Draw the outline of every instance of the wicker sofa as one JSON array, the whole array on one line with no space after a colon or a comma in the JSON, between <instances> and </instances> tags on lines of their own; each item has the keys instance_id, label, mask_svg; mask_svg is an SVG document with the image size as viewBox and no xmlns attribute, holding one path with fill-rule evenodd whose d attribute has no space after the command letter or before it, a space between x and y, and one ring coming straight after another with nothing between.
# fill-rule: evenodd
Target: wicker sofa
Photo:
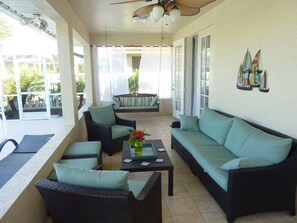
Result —
<instances>
[{"instance_id":1,"label":"wicker sofa","mask_svg":"<svg viewBox=\"0 0 297 223\"><path fill-rule=\"evenodd\" d=\"M198 119L194 120L197 126L190 130L184 129L182 116L180 120L172 123L171 147L183 158L190 167L192 171L204 184L226 214L227 219L229 223L233 223L236 218L245 215L262 212L277 211L289 211L290 215L295 215L295 202L297 158L297 141L285 135L265 127L241 120L228 114L217 111L209 110L214 116L207 119L203 115ZM229 170L222 169L231 163L235 160L243 160L246 158L235 156L246 153L253 158L253 154L246 151L244 147L251 136L259 137L259 145L265 147L265 142L272 146L275 141L288 143L288 154L283 154L282 159L278 159L277 154L262 154L263 158L269 160L270 156L277 159L276 161L266 165L257 163L245 163L245 165L235 167L229 166ZM219 131L223 125L227 133L221 134L224 138L219 139L211 135L215 132L220 133ZM234 151L230 151L230 143L232 140L234 149L240 148L239 143L243 143L241 150ZM247 123L242 125L242 129L234 128L235 122ZM251 131L245 138L239 135L245 132ZM258 148L254 143L255 153L263 148ZM206 131L201 127L206 125ZM207 131L212 128L211 132ZM224 118L228 119L226 122Z\"/></svg>"},{"instance_id":2,"label":"wicker sofa","mask_svg":"<svg viewBox=\"0 0 297 223\"><path fill-rule=\"evenodd\" d=\"M115 95L113 96L114 110L117 112L158 112L159 110L159 104L158 95L156 94L140 93L138 94L127 94Z\"/></svg>"}]
</instances>

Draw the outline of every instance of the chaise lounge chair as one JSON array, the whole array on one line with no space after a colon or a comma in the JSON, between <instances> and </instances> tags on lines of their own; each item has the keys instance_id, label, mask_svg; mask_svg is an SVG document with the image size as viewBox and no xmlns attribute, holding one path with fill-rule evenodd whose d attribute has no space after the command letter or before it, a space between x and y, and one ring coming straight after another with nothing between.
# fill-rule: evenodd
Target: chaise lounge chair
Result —
<instances>
[{"instance_id":1,"label":"chaise lounge chair","mask_svg":"<svg viewBox=\"0 0 297 223\"><path fill-rule=\"evenodd\" d=\"M0 152L1 152L3 148L8 142L12 142L13 143L15 147L14 151L1 160L0 161L0 188L27 162L53 135L53 134L48 134L44 135L25 135L21 141L22 142L18 143L13 139L5 139L0 145Z\"/></svg>"}]
</instances>

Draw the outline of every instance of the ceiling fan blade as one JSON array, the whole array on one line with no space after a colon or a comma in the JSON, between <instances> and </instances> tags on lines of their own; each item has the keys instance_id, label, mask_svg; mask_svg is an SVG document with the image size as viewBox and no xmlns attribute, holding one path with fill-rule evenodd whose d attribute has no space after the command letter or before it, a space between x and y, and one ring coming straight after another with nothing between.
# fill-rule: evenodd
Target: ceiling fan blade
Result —
<instances>
[{"instance_id":1,"label":"ceiling fan blade","mask_svg":"<svg viewBox=\"0 0 297 223\"><path fill-rule=\"evenodd\" d=\"M191 0L174 0L175 2L176 3L177 3L190 8L200 8L205 6L211 3L212 2L216 1L214 0L193 0L195 1Z\"/></svg>"},{"instance_id":2,"label":"ceiling fan blade","mask_svg":"<svg viewBox=\"0 0 297 223\"><path fill-rule=\"evenodd\" d=\"M187 7L181 4L177 3L175 3L175 6L180 10L181 14L181 16L192 16L198 14L200 12L200 8L197 8ZM173 7L169 9L169 13L170 11Z\"/></svg>"},{"instance_id":3,"label":"ceiling fan blade","mask_svg":"<svg viewBox=\"0 0 297 223\"><path fill-rule=\"evenodd\" d=\"M158 5L156 4L153 4L149 5L142 7L138 9L134 12L133 17L146 18L150 16L150 13L155 5Z\"/></svg>"},{"instance_id":4,"label":"ceiling fan blade","mask_svg":"<svg viewBox=\"0 0 297 223\"><path fill-rule=\"evenodd\" d=\"M139 2L143 1L146 2L150 2L153 0L131 0L127 1L123 1L121 2L110 3L109 5L124 4L128 3Z\"/></svg>"}]
</instances>

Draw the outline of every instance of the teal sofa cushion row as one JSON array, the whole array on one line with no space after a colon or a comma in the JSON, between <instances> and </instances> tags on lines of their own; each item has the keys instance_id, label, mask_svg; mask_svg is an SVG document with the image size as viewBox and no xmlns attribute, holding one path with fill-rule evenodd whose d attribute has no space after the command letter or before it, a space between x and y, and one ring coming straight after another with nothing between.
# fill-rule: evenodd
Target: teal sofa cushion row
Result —
<instances>
[{"instance_id":1,"label":"teal sofa cushion row","mask_svg":"<svg viewBox=\"0 0 297 223\"><path fill-rule=\"evenodd\" d=\"M57 176L58 182L63 183L80 186L104 189L119 190L129 190L128 181L127 183L128 177L128 171L107 171L91 170L83 168L65 165L64 164L54 163L54 168L56 172Z\"/></svg>"},{"instance_id":2,"label":"teal sofa cushion row","mask_svg":"<svg viewBox=\"0 0 297 223\"><path fill-rule=\"evenodd\" d=\"M232 152L224 148L223 146L218 145L216 146L204 146L194 147L196 148L191 151L192 156L193 156L208 175L222 188L226 191L227 191L228 181L228 172L222 169L221 170L221 166L227 162L236 158L237 158Z\"/></svg>"},{"instance_id":3,"label":"teal sofa cushion row","mask_svg":"<svg viewBox=\"0 0 297 223\"><path fill-rule=\"evenodd\" d=\"M290 138L287 139L278 137L264 132L260 130L256 131L258 132L254 132L250 135L249 136L239 152L239 157L252 157L266 160L275 163L279 163L286 159L290 151L292 144L292 139Z\"/></svg>"},{"instance_id":4,"label":"teal sofa cushion row","mask_svg":"<svg viewBox=\"0 0 297 223\"><path fill-rule=\"evenodd\" d=\"M156 105L154 106L121 106L120 109L124 110L124 109L128 110L135 109L135 110L140 109L155 109L159 107Z\"/></svg>"},{"instance_id":5,"label":"teal sofa cushion row","mask_svg":"<svg viewBox=\"0 0 297 223\"><path fill-rule=\"evenodd\" d=\"M198 131L200 130L198 124L198 117L196 116L180 115L179 114L180 126L180 130L186 131L190 130L188 131Z\"/></svg>"},{"instance_id":6,"label":"teal sofa cushion row","mask_svg":"<svg viewBox=\"0 0 297 223\"><path fill-rule=\"evenodd\" d=\"M254 127L250 125L244 121L236 117L235 117L232 125L226 139L224 146L231 151L237 156L240 156L240 151L242 147L246 141L249 136L250 135L254 132L256 132L259 130Z\"/></svg>"},{"instance_id":7,"label":"teal sofa cushion row","mask_svg":"<svg viewBox=\"0 0 297 223\"><path fill-rule=\"evenodd\" d=\"M134 132L134 128L132 127L120 125L113 125L112 127L111 125L112 135L112 139L116 139L124 136L130 135L133 130Z\"/></svg>"},{"instance_id":8,"label":"teal sofa cushion row","mask_svg":"<svg viewBox=\"0 0 297 223\"><path fill-rule=\"evenodd\" d=\"M215 146L219 144L201 132L187 131L183 131L178 128L172 128L171 132L172 136L173 136L180 142L182 146L190 152L196 147L199 146L204 146L211 145Z\"/></svg>"},{"instance_id":9,"label":"teal sofa cushion row","mask_svg":"<svg viewBox=\"0 0 297 223\"><path fill-rule=\"evenodd\" d=\"M115 123L115 117L113 109L113 105L111 103L110 105L99 107L89 107L89 110L93 121L99 124L106 125L114 125Z\"/></svg>"},{"instance_id":10,"label":"teal sofa cushion row","mask_svg":"<svg viewBox=\"0 0 297 223\"><path fill-rule=\"evenodd\" d=\"M233 122L233 118L229 118L218 113L210 109L206 108L202 113L202 114L199 120L199 124L200 130L213 139L221 145L224 145L227 136Z\"/></svg>"},{"instance_id":11,"label":"teal sofa cushion row","mask_svg":"<svg viewBox=\"0 0 297 223\"><path fill-rule=\"evenodd\" d=\"M230 161L222 165L221 168L228 171L228 170L233 169L247 168L256 167L268 166L274 164L274 163L265 160L248 157L244 157L242 158L237 158Z\"/></svg>"}]
</instances>

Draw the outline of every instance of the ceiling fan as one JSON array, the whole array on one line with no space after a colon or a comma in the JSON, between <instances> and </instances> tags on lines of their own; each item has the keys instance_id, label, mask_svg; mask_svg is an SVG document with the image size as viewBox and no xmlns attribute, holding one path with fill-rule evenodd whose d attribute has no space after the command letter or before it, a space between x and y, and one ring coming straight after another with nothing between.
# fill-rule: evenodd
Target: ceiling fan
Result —
<instances>
[{"instance_id":1,"label":"ceiling fan","mask_svg":"<svg viewBox=\"0 0 297 223\"><path fill-rule=\"evenodd\" d=\"M216 1L214 0L158 0L158 2L156 3L145 6L138 9L133 13L133 19L147 19L149 16L155 22L157 22L162 16L166 15L170 16L170 18L174 23L181 16L192 16L197 14L200 12L200 8L205 6L210 3ZM125 1L112 3L110 5L122 4L138 2L142 1L147 2L152 2L152 0L127 0L129 1Z\"/></svg>"}]
</instances>

